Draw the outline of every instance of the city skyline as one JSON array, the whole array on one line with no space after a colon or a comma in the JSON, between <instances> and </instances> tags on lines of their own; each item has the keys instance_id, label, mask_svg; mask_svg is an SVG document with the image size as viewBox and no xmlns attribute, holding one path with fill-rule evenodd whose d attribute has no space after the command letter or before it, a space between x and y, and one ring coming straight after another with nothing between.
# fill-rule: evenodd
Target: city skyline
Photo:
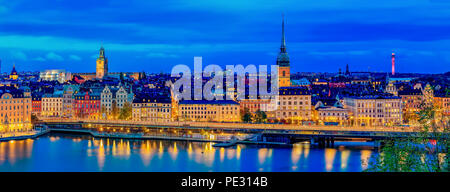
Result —
<instances>
[{"instance_id":1,"label":"city skyline","mask_svg":"<svg viewBox=\"0 0 450 192\"><path fill-rule=\"evenodd\" d=\"M0 58L2 62L2 72L10 72L14 63L18 71L41 71L47 69L63 69L74 72L94 72L99 49L103 44L109 59L110 71L116 72L123 71L170 72L171 68L178 64L193 65L193 56L202 56L205 64L217 64L221 66L240 64L261 64L270 65L275 64L280 42L282 13L286 14L286 45L290 56L292 72L336 72L349 64L351 71L391 72L391 54L393 49L396 54L396 73L443 73L449 71L450 51L447 47L449 26L444 20L450 16L444 12L449 4L442 1L418 1L363 4L354 1L334 2L324 1L320 3L306 2L302 4L290 1L275 3L253 3L233 2L225 4L221 2L180 2L172 1L160 3L129 2L125 4L112 1L91 3L81 1L77 3L21 2L1 2L0 9L2 32L0 32ZM332 19L328 13L335 14ZM128 9L120 9L123 5Z\"/></svg>"}]
</instances>

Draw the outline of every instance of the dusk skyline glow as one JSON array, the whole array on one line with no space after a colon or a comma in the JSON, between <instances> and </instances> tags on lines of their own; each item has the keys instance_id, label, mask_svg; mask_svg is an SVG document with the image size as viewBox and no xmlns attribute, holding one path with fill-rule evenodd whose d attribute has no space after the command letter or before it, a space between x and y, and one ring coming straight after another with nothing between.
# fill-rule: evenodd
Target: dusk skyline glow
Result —
<instances>
[{"instance_id":1,"label":"dusk skyline glow","mask_svg":"<svg viewBox=\"0 0 450 192\"><path fill-rule=\"evenodd\" d=\"M76 1L26 1L22 0L12 1L0 0L0 55L2 72L10 72L14 62L18 71L40 71L46 69L65 69L72 72L94 72L99 49L103 45L109 61L110 72L127 71L163 72L170 73L172 67L178 64L193 66L194 56L203 56L203 65L216 64L221 66L240 64L271 65L276 63L276 56L279 52L281 36L281 16L284 12L286 20L286 37L287 51L290 57L292 72L337 72L348 64L351 71L391 72L391 56L393 49L396 55L395 66L396 73L444 73L450 70L450 7L450 2L442 0L422 0L396 1L382 0L371 2L352 0L333 1L329 0L309 1L305 0L271 1L266 0L249 2L233 1L179 1L175 0L163 1L88 1L84 0Z\"/></svg>"}]
</instances>

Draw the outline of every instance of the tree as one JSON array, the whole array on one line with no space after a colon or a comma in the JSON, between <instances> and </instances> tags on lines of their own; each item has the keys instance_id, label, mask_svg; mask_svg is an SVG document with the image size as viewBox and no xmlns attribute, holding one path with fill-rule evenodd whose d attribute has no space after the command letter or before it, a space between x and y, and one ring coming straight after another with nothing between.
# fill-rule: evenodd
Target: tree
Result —
<instances>
[{"instance_id":1,"label":"tree","mask_svg":"<svg viewBox=\"0 0 450 192\"><path fill-rule=\"evenodd\" d=\"M111 113L112 119L117 119L118 113L119 115L119 110L117 106L117 103L114 99L112 102L112 108Z\"/></svg>"},{"instance_id":2,"label":"tree","mask_svg":"<svg viewBox=\"0 0 450 192\"><path fill-rule=\"evenodd\" d=\"M266 122L267 118L267 116L265 112L263 111L257 110L255 114L255 122L259 123Z\"/></svg>"},{"instance_id":3,"label":"tree","mask_svg":"<svg viewBox=\"0 0 450 192\"><path fill-rule=\"evenodd\" d=\"M251 115L248 108L245 107L242 113L241 114L241 120L244 122L250 122L251 120Z\"/></svg>"},{"instance_id":4,"label":"tree","mask_svg":"<svg viewBox=\"0 0 450 192\"><path fill-rule=\"evenodd\" d=\"M448 117L439 117L435 116L435 108L431 105L424 103L420 112L418 112L419 122L421 125L421 129L417 130L417 134L412 135L404 139L398 139L390 138L385 140L385 145L381 148L379 153L371 157L371 161L368 163L369 167L364 171L401 172L432 172L449 171L448 158L448 149L449 145L448 140L449 133L448 124L449 120Z\"/></svg>"},{"instance_id":5,"label":"tree","mask_svg":"<svg viewBox=\"0 0 450 192\"><path fill-rule=\"evenodd\" d=\"M101 105L100 114L101 114L100 118L103 119L104 117L105 115L106 117L106 111L107 113L106 108L104 105Z\"/></svg>"},{"instance_id":6,"label":"tree","mask_svg":"<svg viewBox=\"0 0 450 192\"><path fill-rule=\"evenodd\" d=\"M131 118L132 114L132 107L130 103L129 102L125 102L125 103L122 109L120 110L119 119L124 120L129 120Z\"/></svg>"},{"instance_id":7,"label":"tree","mask_svg":"<svg viewBox=\"0 0 450 192\"><path fill-rule=\"evenodd\" d=\"M38 122L39 120L37 116L33 113L31 115L31 123L34 124Z\"/></svg>"}]
</instances>

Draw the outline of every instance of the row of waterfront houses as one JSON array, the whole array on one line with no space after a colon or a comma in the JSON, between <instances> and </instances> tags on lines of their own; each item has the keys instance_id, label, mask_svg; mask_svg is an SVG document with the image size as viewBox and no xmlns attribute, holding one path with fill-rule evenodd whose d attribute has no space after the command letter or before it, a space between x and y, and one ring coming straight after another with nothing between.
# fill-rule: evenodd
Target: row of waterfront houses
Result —
<instances>
[{"instance_id":1,"label":"row of waterfront houses","mask_svg":"<svg viewBox=\"0 0 450 192\"><path fill-rule=\"evenodd\" d=\"M64 85L62 90L57 89L50 93L39 94L38 92L32 93L28 87L18 87L4 86L0 87L0 116L2 123L1 130L15 130L28 129L31 122L31 114L41 117L84 119L115 119L111 116L114 109L120 110L129 104L131 112L128 120L148 122L191 121L216 122L241 122L243 113L246 109L252 116L258 111L265 111L268 122L279 122L297 124L350 125L365 126L381 126L401 124L412 120L411 116L419 111L424 103L432 103L442 115L449 116L449 96L441 93L436 93L428 86L423 89L407 89L398 91L396 95L387 93L374 95L352 96L342 96L315 98L309 89L304 87L281 87L274 101L266 97L246 98L240 101L228 100L186 100L176 101L171 95L169 89L155 89L151 92L135 91L131 85L102 86L95 86L88 88L74 84Z\"/></svg>"}]
</instances>

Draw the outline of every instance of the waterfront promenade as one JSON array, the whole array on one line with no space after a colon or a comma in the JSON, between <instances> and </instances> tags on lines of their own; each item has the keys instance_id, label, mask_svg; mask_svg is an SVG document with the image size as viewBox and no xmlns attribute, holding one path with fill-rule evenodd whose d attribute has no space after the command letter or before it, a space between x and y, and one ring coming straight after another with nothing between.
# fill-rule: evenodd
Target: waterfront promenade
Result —
<instances>
[{"instance_id":1,"label":"waterfront promenade","mask_svg":"<svg viewBox=\"0 0 450 192\"><path fill-rule=\"evenodd\" d=\"M21 140L26 139L30 139L38 137L50 131L48 130L34 130L32 131L19 132L9 133L4 133L0 134L0 141Z\"/></svg>"}]
</instances>

